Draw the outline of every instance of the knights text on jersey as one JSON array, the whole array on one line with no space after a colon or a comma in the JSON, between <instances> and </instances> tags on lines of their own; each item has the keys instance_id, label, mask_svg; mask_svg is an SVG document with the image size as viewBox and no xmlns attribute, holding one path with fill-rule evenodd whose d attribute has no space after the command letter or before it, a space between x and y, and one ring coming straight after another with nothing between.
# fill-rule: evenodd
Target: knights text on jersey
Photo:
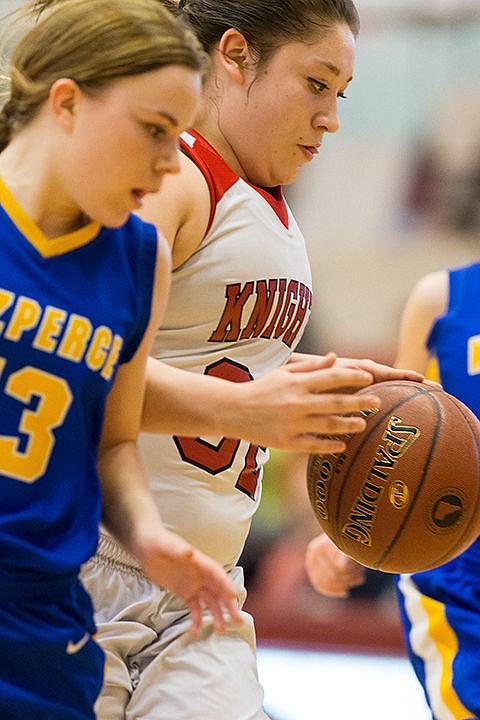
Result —
<instances>
[{"instance_id":1,"label":"knights text on jersey","mask_svg":"<svg viewBox=\"0 0 480 720\"><path fill-rule=\"evenodd\" d=\"M96 457L106 398L118 365L131 359L141 341L149 319L156 257L156 229L133 217L121 228L112 231L93 223L74 233L49 241L20 208L4 184L0 183L0 473L1 488L0 537L0 589L15 592L15 572L21 572L24 581L40 582L45 574L73 573L95 551L100 510L100 495L96 467Z\"/></svg>"},{"instance_id":2,"label":"knights text on jersey","mask_svg":"<svg viewBox=\"0 0 480 720\"><path fill-rule=\"evenodd\" d=\"M212 210L208 229L202 244L185 263L173 272L170 299L162 326L154 342L154 354L164 361L185 369L241 382L257 378L286 362L300 339L311 311L312 291L311 273L304 240L279 188L268 190L254 186L235 174L212 147L194 131L183 135L182 148L203 173L210 191ZM228 568L235 564L242 549L251 520L260 498L262 467L268 457L266 449L228 438L176 438L143 435L141 445L164 522Z\"/></svg>"}]
</instances>

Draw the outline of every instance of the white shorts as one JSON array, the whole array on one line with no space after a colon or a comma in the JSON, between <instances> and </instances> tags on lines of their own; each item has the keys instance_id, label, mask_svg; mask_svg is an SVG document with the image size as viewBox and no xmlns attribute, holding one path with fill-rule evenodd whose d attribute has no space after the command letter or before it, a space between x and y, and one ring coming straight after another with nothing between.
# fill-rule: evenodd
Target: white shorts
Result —
<instances>
[{"instance_id":1,"label":"white shorts","mask_svg":"<svg viewBox=\"0 0 480 720\"><path fill-rule=\"evenodd\" d=\"M97 639L106 655L104 687L95 708L99 720L268 720L263 708L263 690L258 681L253 620L249 614L243 613L243 625L229 624L224 635L215 634L210 616L206 613L200 639L192 639L189 633L190 621L188 609L178 597L154 585L145 577L133 558L122 550L112 538L102 535L97 554L83 567L81 578L95 605L98 634ZM231 577L242 603L246 596L242 568L234 568Z\"/></svg>"}]
</instances>

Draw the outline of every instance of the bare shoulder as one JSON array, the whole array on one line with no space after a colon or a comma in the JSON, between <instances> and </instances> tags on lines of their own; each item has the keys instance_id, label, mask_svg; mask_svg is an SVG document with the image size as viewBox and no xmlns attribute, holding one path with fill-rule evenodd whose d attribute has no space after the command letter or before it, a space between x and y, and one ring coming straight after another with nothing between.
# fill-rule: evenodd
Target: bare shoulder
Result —
<instances>
[{"instance_id":1,"label":"bare shoulder","mask_svg":"<svg viewBox=\"0 0 480 720\"><path fill-rule=\"evenodd\" d=\"M159 193L147 196L144 200L144 204L139 214L143 219L154 224L159 232L166 238L171 248L172 254L173 268L177 267L187 260L201 243L207 229L210 215L210 196L208 186L201 172L189 158L181 153L180 160L181 167L180 172L164 177Z\"/></svg>"},{"instance_id":2,"label":"bare shoulder","mask_svg":"<svg viewBox=\"0 0 480 720\"><path fill-rule=\"evenodd\" d=\"M210 218L211 206L210 192L205 177L194 162L182 154L182 171L177 178L182 180L179 184L178 190L179 192L178 199L182 212L172 250L174 268L180 267L197 249L201 243L207 231Z\"/></svg>"},{"instance_id":3,"label":"bare shoulder","mask_svg":"<svg viewBox=\"0 0 480 720\"><path fill-rule=\"evenodd\" d=\"M424 312L429 314L432 318L440 315L445 312L448 299L448 270L440 270L426 274L418 281L411 294L409 303L415 305L418 309L422 308Z\"/></svg>"},{"instance_id":4,"label":"bare shoulder","mask_svg":"<svg viewBox=\"0 0 480 720\"><path fill-rule=\"evenodd\" d=\"M407 300L402 316L396 362L396 367L409 368L423 373L427 370L430 359L427 343L434 321L446 312L448 301L448 271L442 270L425 274L416 284Z\"/></svg>"}]
</instances>

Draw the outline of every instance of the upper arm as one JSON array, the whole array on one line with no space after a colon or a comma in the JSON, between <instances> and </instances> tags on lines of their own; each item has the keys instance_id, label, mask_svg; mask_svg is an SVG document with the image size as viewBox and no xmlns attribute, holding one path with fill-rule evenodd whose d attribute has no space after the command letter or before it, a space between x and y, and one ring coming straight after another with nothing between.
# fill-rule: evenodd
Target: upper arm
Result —
<instances>
[{"instance_id":1,"label":"upper arm","mask_svg":"<svg viewBox=\"0 0 480 720\"><path fill-rule=\"evenodd\" d=\"M171 270L171 259L169 247L164 238L159 237L157 247L157 257L150 319L142 341L132 359L119 367L113 384L108 396L101 441L101 446L111 446L127 440L136 440L140 427L146 372L146 365L152 342L156 331L161 322L166 306L170 284Z\"/></svg>"},{"instance_id":2,"label":"upper arm","mask_svg":"<svg viewBox=\"0 0 480 720\"><path fill-rule=\"evenodd\" d=\"M144 198L142 209L138 213L142 219L155 225L158 232L166 238L170 246L172 254L172 263L174 268L178 267L189 258L201 243L207 230L211 206L209 189L204 176L195 164L185 155L181 154L181 169L179 173L167 175L163 178L161 190L157 193L148 195Z\"/></svg>"},{"instance_id":3,"label":"upper arm","mask_svg":"<svg viewBox=\"0 0 480 720\"><path fill-rule=\"evenodd\" d=\"M424 276L415 286L406 303L402 317L399 338L397 356L395 364L398 367L407 368L424 373L428 367L430 356L426 345L435 319L446 312L448 300L448 271L437 271Z\"/></svg>"}]
</instances>

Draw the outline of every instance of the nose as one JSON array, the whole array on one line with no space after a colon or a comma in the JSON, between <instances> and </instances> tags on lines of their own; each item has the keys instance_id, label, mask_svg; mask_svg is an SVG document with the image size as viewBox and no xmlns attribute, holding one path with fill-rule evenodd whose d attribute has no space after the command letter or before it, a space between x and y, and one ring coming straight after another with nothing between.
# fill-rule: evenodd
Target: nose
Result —
<instances>
[{"instance_id":1,"label":"nose","mask_svg":"<svg viewBox=\"0 0 480 720\"><path fill-rule=\"evenodd\" d=\"M339 127L338 104L337 96L336 96L323 106L321 110L315 113L312 119L312 127L316 130L323 128L325 132L334 133L338 131Z\"/></svg>"},{"instance_id":2,"label":"nose","mask_svg":"<svg viewBox=\"0 0 480 720\"><path fill-rule=\"evenodd\" d=\"M159 152L154 162L154 168L155 172L163 174L177 174L180 170L180 152L178 140L172 138L172 142L167 147L163 146L161 152Z\"/></svg>"}]
</instances>

